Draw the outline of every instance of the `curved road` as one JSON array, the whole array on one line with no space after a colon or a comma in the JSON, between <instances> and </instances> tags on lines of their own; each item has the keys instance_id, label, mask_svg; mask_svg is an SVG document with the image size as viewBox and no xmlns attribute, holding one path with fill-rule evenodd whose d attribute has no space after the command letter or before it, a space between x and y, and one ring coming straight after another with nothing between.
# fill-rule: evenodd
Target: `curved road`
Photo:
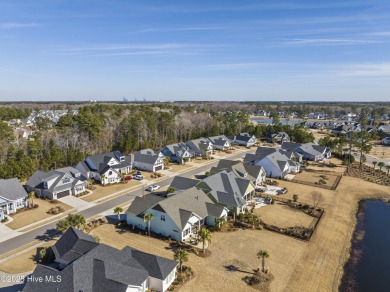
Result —
<instances>
[{"instance_id":1,"label":"curved road","mask_svg":"<svg viewBox=\"0 0 390 292\"><path fill-rule=\"evenodd\" d=\"M58 220L47 224L32 230L28 231L10 239L0 243L0 254L3 254L25 245L37 240L45 240L49 234L50 236L58 231L55 228ZM116 206L131 202L136 196L141 196L143 192L142 188L141 188L119 196L84 210L76 213L82 215L88 219L108 210L113 210ZM213 162L187 171L177 175L189 177L209 169L213 166L217 165L219 159L215 159ZM161 187L169 186L174 177L170 177L158 182ZM241 152L225 158L230 159L240 158L246 153L252 151L247 151Z\"/></svg>"}]
</instances>

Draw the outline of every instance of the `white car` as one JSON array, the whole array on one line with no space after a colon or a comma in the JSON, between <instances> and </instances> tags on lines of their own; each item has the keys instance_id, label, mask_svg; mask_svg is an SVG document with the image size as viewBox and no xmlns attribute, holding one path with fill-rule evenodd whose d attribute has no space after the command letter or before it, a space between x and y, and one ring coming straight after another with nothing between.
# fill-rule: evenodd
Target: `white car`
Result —
<instances>
[{"instance_id":1,"label":"white car","mask_svg":"<svg viewBox=\"0 0 390 292\"><path fill-rule=\"evenodd\" d=\"M145 190L150 191L151 191L151 192L159 189L161 187L158 185L152 185L150 186Z\"/></svg>"},{"instance_id":2,"label":"white car","mask_svg":"<svg viewBox=\"0 0 390 292\"><path fill-rule=\"evenodd\" d=\"M138 174L134 176L133 175L133 179L138 180L143 180L144 179L143 175Z\"/></svg>"}]
</instances>

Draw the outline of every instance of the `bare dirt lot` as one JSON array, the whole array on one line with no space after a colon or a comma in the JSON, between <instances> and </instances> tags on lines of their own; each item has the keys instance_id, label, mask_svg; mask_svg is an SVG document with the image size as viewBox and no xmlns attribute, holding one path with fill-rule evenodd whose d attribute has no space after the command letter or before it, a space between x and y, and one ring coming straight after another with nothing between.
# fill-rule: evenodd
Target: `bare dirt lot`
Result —
<instances>
[{"instance_id":1,"label":"bare dirt lot","mask_svg":"<svg viewBox=\"0 0 390 292\"><path fill-rule=\"evenodd\" d=\"M188 169L193 166L189 163L185 163L187 164L170 164L169 167L168 171L173 172L179 172L184 171Z\"/></svg>"},{"instance_id":2,"label":"bare dirt lot","mask_svg":"<svg viewBox=\"0 0 390 292\"><path fill-rule=\"evenodd\" d=\"M283 228L301 226L308 228L311 224L313 222L314 218L302 212L302 211L291 208L283 204L276 202L275 204L271 205L264 206L260 208L254 209L254 213L259 216L261 220L268 224L274 225Z\"/></svg>"},{"instance_id":3,"label":"bare dirt lot","mask_svg":"<svg viewBox=\"0 0 390 292\"><path fill-rule=\"evenodd\" d=\"M13 221L7 224L6 224L9 228L14 229L18 229L33 223L54 216L47 213L48 209L58 206L60 206L66 211L71 209L71 207L59 201L53 205L49 200L47 200L36 198L34 200L34 204L38 204L40 206L37 208L32 208L25 211L19 212L11 215L13 219Z\"/></svg>"}]
</instances>

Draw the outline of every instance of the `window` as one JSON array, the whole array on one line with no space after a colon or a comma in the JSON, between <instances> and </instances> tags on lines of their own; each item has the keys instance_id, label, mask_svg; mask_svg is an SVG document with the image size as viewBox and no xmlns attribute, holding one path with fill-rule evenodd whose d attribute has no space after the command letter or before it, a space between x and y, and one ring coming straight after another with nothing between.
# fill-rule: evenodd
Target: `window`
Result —
<instances>
[{"instance_id":1,"label":"window","mask_svg":"<svg viewBox=\"0 0 390 292\"><path fill-rule=\"evenodd\" d=\"M112 171L109 171L108 175L112 175Z\"/></svg>"},{"instance_id":2,"label":"window","mask_svg":"<svg viewBox=\"0 0 390 292\"><path fill-rule=\"evenodd\" d=\"M165 215L161 215L160 219L161 221L165 221Z\"/></svg>"},{"instance_id":3,"label":"window","mask_svg":"<svg viewBox=\"0 0 390 292\"><path fill-rule=\"evenodd\" d=\"M62 180L62 183L65 184L70 182L70 179L68 178L66 178Z\"/></svg>"}]
</instances>

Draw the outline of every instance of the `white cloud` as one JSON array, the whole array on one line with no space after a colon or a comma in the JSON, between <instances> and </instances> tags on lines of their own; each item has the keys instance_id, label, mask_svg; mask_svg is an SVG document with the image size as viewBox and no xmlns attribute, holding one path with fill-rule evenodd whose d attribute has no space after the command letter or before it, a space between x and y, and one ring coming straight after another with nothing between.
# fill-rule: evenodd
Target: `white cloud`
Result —
<instances>
[{"instance_id":1,"label":"white cloud","mask_svg":"<svg viewBox=\"0 0 390 292\"><path fill-rule=\"evenodd\" d=\"M3 30L14 29L27 28L31 28L41 26L40 24L34 23L18 23L14 22L16 23L0 23L0 29Z\"/></svg>"},{"instance_id":2,"label":"white cloud","mask_svg":"<svg viewBox=\"0 0 390 292\"><path fill-rule=\"evenodd\" d=\"M388 63L384 63L362 64L357 64L346 66L345 67L339 74L339 75L349 77L390 77L390 62Z\"/></svg>"}]
</instances>

